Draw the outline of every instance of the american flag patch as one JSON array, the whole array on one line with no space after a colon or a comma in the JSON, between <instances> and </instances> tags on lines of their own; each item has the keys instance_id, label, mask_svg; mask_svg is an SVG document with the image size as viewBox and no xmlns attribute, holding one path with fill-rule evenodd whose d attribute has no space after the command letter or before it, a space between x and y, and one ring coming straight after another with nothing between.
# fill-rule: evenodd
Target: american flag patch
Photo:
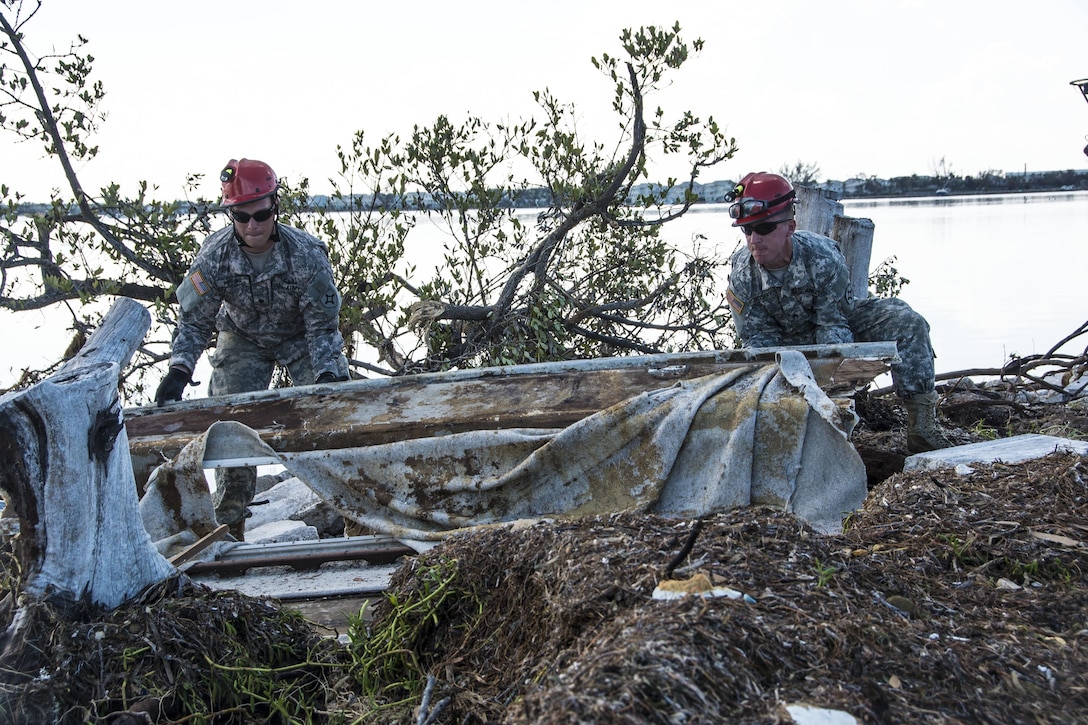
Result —
<instances>
[{"instance_id":1,"label":"american flag patch","mask_svg":"<svg viewBox=\"0 0 1088 725\"><path fill-rule=\"evenodd\" d=\"M202 296L208 292L208 286L203 277L201 272L197 269L190 277L191 284L198 294Z\"/></svg>"},{"instance_id":2,"label":"american flag patch","mask_svg":"<svg viewBox=\"0 0 1088 725\"><path fill-rule=\"evenodd\" d=\"M731 287L727 289L726 297L727 301L731 308L733 308L736 314L743 314L745 306L745 302L741 300L736 296Z\"/></svg>"}]
</instances>

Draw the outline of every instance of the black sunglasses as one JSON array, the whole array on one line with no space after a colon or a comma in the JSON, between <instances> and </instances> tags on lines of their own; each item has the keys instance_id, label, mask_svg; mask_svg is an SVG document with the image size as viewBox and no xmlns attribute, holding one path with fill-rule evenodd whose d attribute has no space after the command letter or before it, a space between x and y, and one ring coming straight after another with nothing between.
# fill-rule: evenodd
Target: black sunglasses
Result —
<instances>
[{"instance_id":1,"label":"black sunglasses","mask_svg":"<svg viewBox=\"0 0 1088 725\"><path fill-rule=\"evenodd\" d=\"M264 222L271 218L275 212L275 206L252 213L252 214L236 210L230 210L229 214L232 220L241 224L246 224L252 219L260 223Z\"/></svg>"},{"instance_id":2,"label":"black sunglasses","mask_svg":"<svg viewBox=\"0 0 1088 725\"><path fill-rule=\"evenodd\" d=\"M770 221L754 224L740 225L745 235L750 235L754 233L758 234L762 236L772 233L779 225L787 222L789 220L782 220L778 221Z\"/></svg>"}]
</instances>

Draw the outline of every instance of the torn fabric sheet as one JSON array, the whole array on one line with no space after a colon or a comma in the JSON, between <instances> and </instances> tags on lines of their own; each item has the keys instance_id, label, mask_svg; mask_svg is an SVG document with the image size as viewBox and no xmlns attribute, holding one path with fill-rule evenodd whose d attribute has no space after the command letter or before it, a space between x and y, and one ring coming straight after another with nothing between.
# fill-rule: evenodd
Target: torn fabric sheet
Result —
<instances>
[{"instance_id":1,"label":"torn fabric sheet","mask_svg":"<svg viewBox=\"0 0 1088 725\"><path fill-rule=\"evenodd\" d=\"M204 471L204 460L231 458L238 459L274 459L278 455L249 427L233 421L222 421L216 423L182 449L175 458L157 467L151 474L139 503L143 524L159 552L165 556L171 556L215 529L217 525L212 497ZM232 541L215 543L204 558L211 556L225 547L235 545Z\"/></svg>"},{"instance_id":2,"label":"torn fabric sheet","mask_svg":"<svg viewBox=\"0 0 1088 725\"><path fill-rule=\"evenodd\" d=\"M775 364L754 365L642 393L560 430L542 429L481 430L358 448L278 454L284 466L345 516L374 531L403 539L434 540L464 529L525 519L634 512L693 517L738 506L762 504L790 511L824 533L840 532L844 516L862 504L867 491L864 464L838 424L838 409L813 380L810 367L800 352L786 351ZM216 423L201 440L235 456L249 455L256 433L238 423L221 431L232 443L223 444Z\"/></svg>"}]
</instances>

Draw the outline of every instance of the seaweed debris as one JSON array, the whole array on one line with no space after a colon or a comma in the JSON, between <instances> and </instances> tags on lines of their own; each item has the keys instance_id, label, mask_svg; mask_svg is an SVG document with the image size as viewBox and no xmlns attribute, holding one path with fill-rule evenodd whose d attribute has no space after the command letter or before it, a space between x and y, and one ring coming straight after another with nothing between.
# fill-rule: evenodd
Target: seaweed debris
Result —
<instances>
[{"instance_id":1,"label":"seaweed debris","mask_svg":"<svg viewBox=\"0 0 1088 725\"><path fill-rule=\"evenodd\" d=\"M739 509L695 520L627 515L506 526L456 538L402 563L385 595L353 621L346 647L280 602L203 589L178 577L113 612L63 612L19 600L19 568L7 543L0 555L0 627L26 634L0 653L0 720L16 723L433 723L790 723L787 705L798 703L841 710L866 723L1069 723L1088 710L1088 459L1065 452L1030 462L977 466L973 472L929 471L881 475L841 536L819 536L788 514L759 508ZM1027 431L1088 438L1088 418L1083 407L989 405L983 392L957 392L946 397L960 442ZM897 454L902 436L897 409L878 399L868 403L869 424L855 434L860 448ZM740 596L654 598L659 585L667 579L708 584Z\"/></svg>"}]
</instances>

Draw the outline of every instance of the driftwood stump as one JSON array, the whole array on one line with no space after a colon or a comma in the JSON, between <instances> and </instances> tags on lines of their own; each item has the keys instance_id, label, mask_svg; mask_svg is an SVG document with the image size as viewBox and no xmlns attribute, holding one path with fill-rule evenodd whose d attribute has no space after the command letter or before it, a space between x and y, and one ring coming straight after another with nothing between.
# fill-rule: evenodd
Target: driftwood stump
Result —
<instances>
[{"instance_id":1,"label":"driftwood stump","mask_svg":"<svg viewBox=\"0 0 1088 725\"><path fill-rule=\"evenodd\" d=\"M0 486L21 524L15 547L24 572L23 596L64 609L82 603L113 610L149 586L167 579L176 569L156 550L142 524L127 437L117 390L120 370L128 363L150 325L150 313L135 301L123 298L116 303L84 348L52 377L32 387L0 396ZM0 641L10 645L19 617Z\"/></svg>"},{"instance_id":2,"label":"driftwood stump","mask_svg":"<svg viewBox=\"0 0 1088 725\"><path fill-rule=\"evenodd\" d=\"M798 228L829 236L838 242L846 260L851 280L851 285L855 299L863 299L868 296L868 277L875 226L871 220L844 216L844 208L837 194L825 189L798 187L797 192L799 203L797 213Z\"/></svg>"}]
</instances>

